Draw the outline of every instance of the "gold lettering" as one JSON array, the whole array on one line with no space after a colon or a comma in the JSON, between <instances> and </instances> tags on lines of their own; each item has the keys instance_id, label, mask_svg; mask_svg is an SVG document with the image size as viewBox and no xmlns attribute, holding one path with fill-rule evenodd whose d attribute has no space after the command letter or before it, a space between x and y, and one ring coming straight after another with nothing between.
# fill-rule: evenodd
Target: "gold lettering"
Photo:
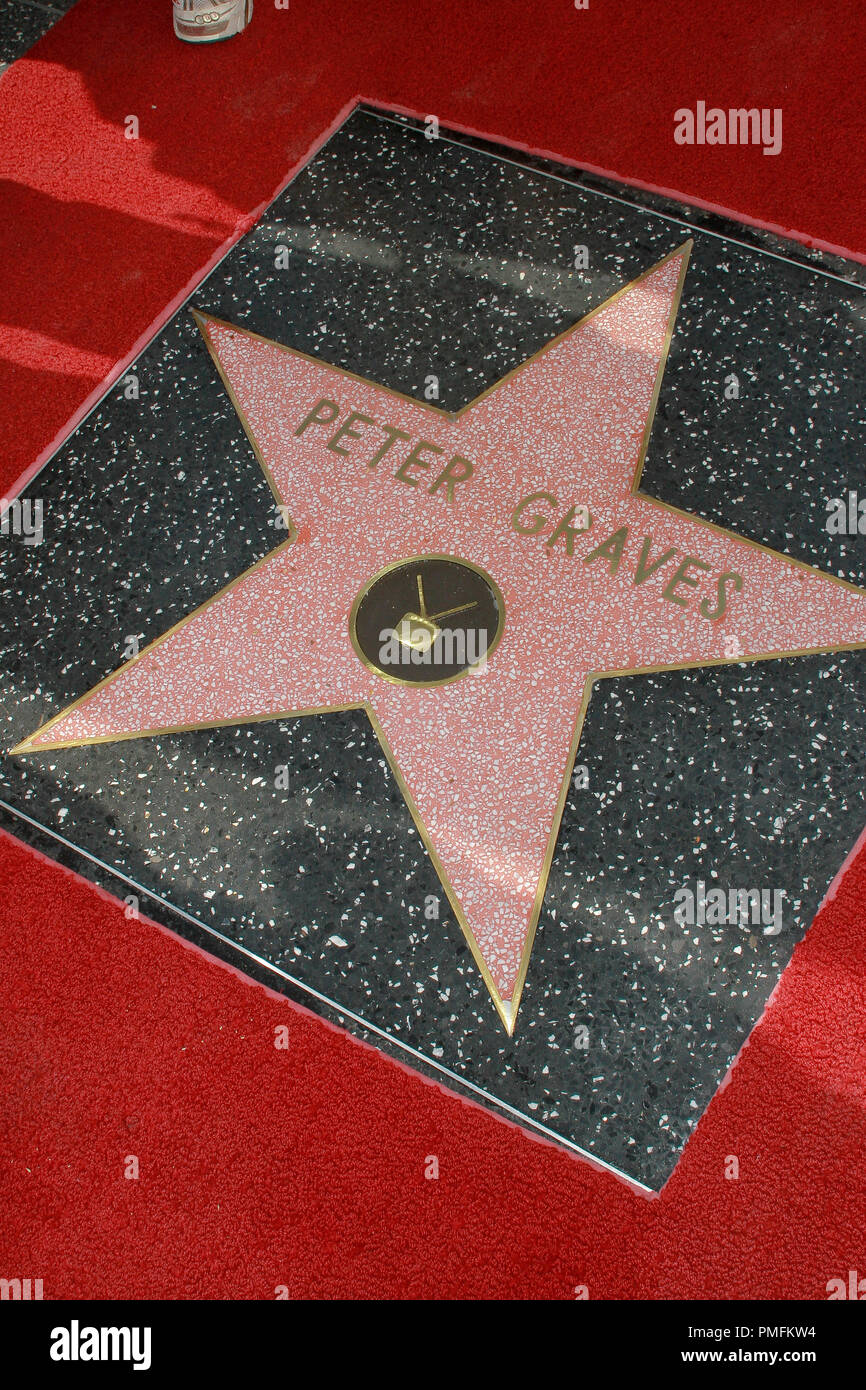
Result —
<instances>
[{"instance_id":1,"label":"gold lettering","mask_svg":"<svg viewBox=\"0 0 866 1390\"><path fill-rule=\"evenodd\" d=\"M324 424L333 422L339 415L339 407L337 403L326 398L321 398L301 423L294 433L296 437L300 437L311 424ZM325 414L320 413L325 408Z\"/></svg>"},{"instance_id":2,"label":"gold lettering","mask_svg":"<svg viewBox=\"0 0 866 1390\"><path fill-rule=\"evenodd\" d=\"M419 480L410 476L408 470L414 466L426 470L430 468L433 460L428 460L421 457L423 451L427 450L440 455L445 451L428 441L422 439L417 441L410 451L403 463L396 471L394 476L412 487L417 487Z\"/></svg>"},{"instance_id":3,"label":"gold lettering","mask_svg":"<svg viewBox=\"0 0 866 1390\"><path fill-rule=\"evenodd\" d=\"M699 610L703 617L710 621L719 621L724 615L727 608L727 590L729 583L735 592L741 592L744 587L744 580L740 575L734 572L725 572L717 579L717 604L714 610L710 607L709 601L705 598L700 603Z\"/></svg>"},{"instance_id":4,"label":"gold lettering","mask_svg":"<svg viewBox=\"0 0 866 1390\"><path fill-rule=\"evenodd\" d=\"M647 536L644 540L641 552L637 562L634 579L634 584L638 586L643 583L677 554L675 549L669 549L654 561L649 562L649 555L652 545L652 536Z\"/></svg>"},{"instance_id":5,"label":"gold lettering","mask_svg":"<svg viewBox=\"0 0 866 1390\"><path fill-rule=\"evenodd\" d=\"M398 439L407 441L411 438L408 433L384 424L381 428L386 436L386 440L368 463L369 468L374 469Z\"/></svg>"},{"instance_id":6,"label":"gold lettering","mask_svg":"<svg viewBox=\"0 0 866 1390\"><path fill-rule=\"evenodd\" d=\"M348 455L349 449L340 447L338 441L344 438L356 440L361 439L361 434L352 430L352 426L357 423L366 424L374 424L375 422L372 418L354 410L349 413L346 420L327 443L327 448L338 455Z\"/></svg>"},{"instance_id":7,"label":"gold lettering","mask_svg":"<svg viewBox=\"0 0 866 1390\"><path fill-rule=\"evenodd\" d=\"M692 577L688 572L691 567L696 567L704 571L710 570L710 565L692 556L686 556L679 565L662 592L664 598L683 607L688 607L688 599L676 595L676 589L680 584L684 584L691 588L698 588L698 580Z\"/></svg>"},{"instance_id":8,"label":"gold lettering","mask_svg":"<svg viewBox=\"0 0 866 1390\"><path fill-rule=\"evenodd\" d=\"M584 557L584 563L589 564L600 558L609 560L609 574L615 575L622 559L623 553L629 530L628 526L623 526L613 533L609 539L598 546Z\"/></svg>"},{"instance_id":9,"label":"gold lettering","mask_svg":"<svg viewBox=\"0 0 866 1390\"><path fill-rule=\"evenodd\" d=\"M511 518L511 526L518 533L524 535L537 535L551 519L539 513L535 513L528 525L522 524L521 520L523 509L534 502L545 501L549 503L554 507L558 507L557 499L550 493L541 491L531 494L524 498L516 507Z\"/></svg>"},{"instance_id":10,"label":"gold lettering","mask_svg":"<svg viewBox=\"0 0 866 1390\"><path fill-rule=\"evenodd\" d=\"M429 489L430 495L434 494L441 486L445 485L446 499L449 503L454 501L454 487L459 482L465 482L473 475L474 467L470 460L456 453L446 465Z\"/></svg>"}]
</instances>

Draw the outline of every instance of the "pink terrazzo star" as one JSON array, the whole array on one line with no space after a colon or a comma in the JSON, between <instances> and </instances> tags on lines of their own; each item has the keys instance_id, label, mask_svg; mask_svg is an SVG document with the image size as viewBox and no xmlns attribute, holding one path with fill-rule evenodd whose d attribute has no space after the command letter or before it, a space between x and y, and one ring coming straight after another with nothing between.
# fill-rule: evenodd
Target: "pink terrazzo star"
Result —
<instances>
[{"instance_id":1,"label":"pink terrazzo star","mask_svg":"<svg viewBox=\"0 0 866 1390\"><path fill-rule=\"evenodd\" d=\"M321 710L365 706L395 770L504 1023L512 1031L583 716L593 676L866 645L866 593L641 495L632 489L643 457L690 249L688 244L666 258L457 415L449 415L207 316L198 320L276 495L292 518L293 538L18 747L23 752ZM372 575L391 562L436 552L477 564L497 582L506 603L503 635L484 672L440 687L391 684L361 663L348 636L351 604ZM324 398L340 407L332 422L303 424ZM584 506L592 519L588 530L579 529Z\"/></svg>"}]
</instances>

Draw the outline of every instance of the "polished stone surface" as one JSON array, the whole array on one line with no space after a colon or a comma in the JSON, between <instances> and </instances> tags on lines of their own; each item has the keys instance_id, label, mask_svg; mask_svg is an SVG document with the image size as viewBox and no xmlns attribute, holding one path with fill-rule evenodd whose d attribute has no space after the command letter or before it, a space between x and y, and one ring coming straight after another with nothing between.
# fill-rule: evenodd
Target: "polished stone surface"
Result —
<instances>
[{"instance_id":1,"label":"polished stone surface","mask_svg":"<svg viewBox=\"0 0 866 1390\"><path fill-rule=\"evenodd\" d=\"M293 978L286 991L425 1070L460 1082L651 1187L659 1187L748 1033L863 823L864 654L849 653L601 681L594 689L553 864L515 1038L506 1038L366 716L352 712L53 752L0 762L3 801L168 903L141 897L142 910L255 973L258 967L171 910L171 905ZM194 306L421 399L430 374L439 378L440 404L455 410L693 233L694 250L642 483L645 491L854 582L866 584L866 537L828 534L825 502L857 486L851 461L863 455L864 293L843 264L734 241L679 221L669 206L514 165L466 143L427 140L409 125L357 112L193 296ZM5 537L0 552L4 688L0 708L3 747L10 746L118 666L131 636L143 642L159 635L281 540L271 494L188 310L182 309L137 360L138 395L121 381L59 451L28 492L45 500L45 541L36 547ZM781 932L677 922L673 894L697 883L786 891ZM123 895L133 890L23 819L3 823ZM574 269L575 246L589 248L590 269ZM739 378L739 398L724 396L730 372Z\"/></svg>"},{"instance_id":2,"label":"polished stone surface","mask_svg":"<svg viewBox=\"0 0 866 1390\"><path fill-rule=\"evenodd\" d=\"M63 8L61 0L55 6L36 4L29 0L4 0L0 10L0 71L21 56L40 38L45 34L60 17ZM71 8L71 4L64 7Z\"/></svg>"}]
</instances>

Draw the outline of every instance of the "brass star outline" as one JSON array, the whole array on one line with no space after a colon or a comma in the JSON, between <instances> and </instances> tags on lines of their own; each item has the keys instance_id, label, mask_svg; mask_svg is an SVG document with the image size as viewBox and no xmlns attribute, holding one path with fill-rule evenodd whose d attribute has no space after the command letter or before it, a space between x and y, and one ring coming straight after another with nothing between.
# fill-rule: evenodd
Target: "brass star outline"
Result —
<instances>
[{"instance_id":1,"label":"brass star outline","mask_svg":"<svg viewBox=\"0 0 866 1390\"><path fill-rule=\"evenodd\" d=\"M232 589L295 542L297 530L244 411L219 358L207 327L211 321L321 368L390 395L454 423L601 313L676 256L682 258L630 492L644 503L683 518L725 538L767 554L787 566L797 567L866 598L866 589L641 491L640 484L693 243L691 237L630 281L455 412L414 397L223 320L192 308L191 312L287 526L288 537L122 665L8 751L13 756L204 729L235 726L360 709L366 713L507 1033L512 1036L589 702L595 682L614 677L785 659L792 657L866 649L866 641L603 670L588 674L574 727L512 998L506 1001L501 996L377 716L368 700L279 711L78 739L32 743L75 709L227 594Z\"/></svg>"}]
</instances>

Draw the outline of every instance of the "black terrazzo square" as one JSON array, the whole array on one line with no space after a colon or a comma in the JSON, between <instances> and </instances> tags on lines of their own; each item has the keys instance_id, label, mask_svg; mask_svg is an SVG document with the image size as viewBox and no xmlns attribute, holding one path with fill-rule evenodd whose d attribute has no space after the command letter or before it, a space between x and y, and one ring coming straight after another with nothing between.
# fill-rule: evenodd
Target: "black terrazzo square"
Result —
<instances>
[{"instance_id":1,"label":"black terrazzo square","mask_svg":"<svg viewBox=\"0 0 866 1390\"><path fill-rule=\"evenodd\" d=\"M665 1181L863 826L864 652L848 652L600 680L591 696L514 1037L507 1038L369 721L360 710L0 758L3 824L194 941L446 1083L655 1189ZM456 410L691 235L695 244L641 483L647 493L858 585L866 585L866 535L828 531L828 501L866 488L863 476L866 297L860 269L632 191L463 140L429 140L412 123L358 110L194 293L190 305L421 400L429 374L438 376L441 406ZM186 305L99 404L25 491L45 507L41 545L11 534L0 541L2 621L0 745L7 749L117 668L132 638L151 641L279 543L272 494ZM677 892L704 883L785 892L779 929L677 920ZM575 246L588 247L590 268L575 269Z\"/></svg>"}]
</instances>

